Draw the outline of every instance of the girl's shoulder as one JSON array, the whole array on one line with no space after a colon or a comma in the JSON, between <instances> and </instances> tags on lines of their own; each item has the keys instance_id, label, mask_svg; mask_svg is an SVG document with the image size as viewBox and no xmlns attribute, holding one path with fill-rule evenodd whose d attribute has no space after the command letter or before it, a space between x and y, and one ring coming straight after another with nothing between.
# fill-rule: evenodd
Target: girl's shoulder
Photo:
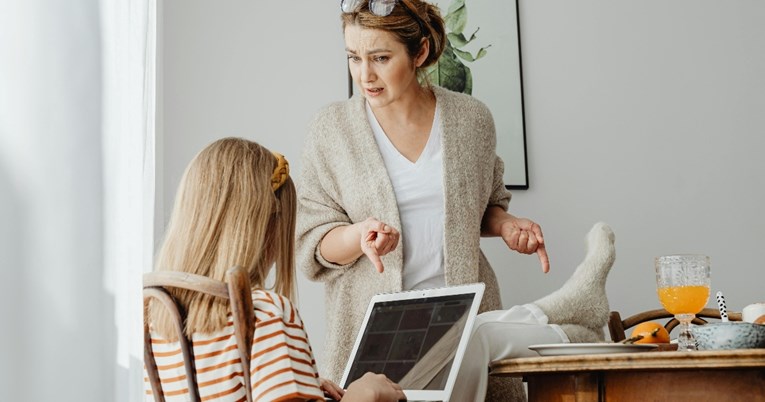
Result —
<instances>
[{"instance_id":1,"label":"girl's shoulder","mask_svg":"<svg viewBox=\"0 0 765 402\"><path fill-rule=\"evenodd\" d=\"M252 298L253 304L256 314L256 320L260 321L265 320L269 320L275 318L281 318L286 322L295 322L300 320L296 309L290 300L284 296L272 291L261 289L252 291Z\"/></svg>"}]
</instances>

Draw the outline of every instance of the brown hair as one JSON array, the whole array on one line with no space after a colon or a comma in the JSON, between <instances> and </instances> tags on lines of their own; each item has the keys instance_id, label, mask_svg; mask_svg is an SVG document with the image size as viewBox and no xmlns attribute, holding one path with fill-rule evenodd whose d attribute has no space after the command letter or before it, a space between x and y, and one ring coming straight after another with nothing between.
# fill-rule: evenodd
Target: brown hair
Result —
<instances>
[{"instance_id":1,"label":"brown hair","mask_svg":"<svg viewBox=\"0 0 765 402\"><path fill-rule=\"evenodd\" d=\"M224 281L226 270L236 265L247 268L253 288L266 288L266 279L273 264L275 269L274 291L292 299L295 295L294 241L296 210L296 190L290 177L275 192L272 187L272 175L278 164L277 159L269 150L254 142L239 138L225 138L214 142L197 154L187 167L178 189L173 210L163 243L157 255L155 269L193 273ZM188 312L186 331L189 336L193 333L211 333L222 329L227 323L228 303L212 296L205 296L182 290L175 290L174 295ZM169 339L173 339L175 334L168 314L162 306L151 304L149 312L154 331Z\"/></svg>"},{"instance_id":2,"label":"brown hair","mask_svg":"<svg viewBox=\"0 0 765 402\"><path fill-rule=\"evenodd\" d=\"M446 33L443 19L437 7L421 0L399 0L389 16L379 16L372 13L369 9L369 0L363 0L354 11L341 14L342 27L344 31L348 25L356 25L363 28L384 30L394 35L406 48L411 58L415 58L421 49L421 42L424 37L429 41L429 55L419 68L421 70L435 63L443 52L446 45Z\"/></svg>"}]
</instances>

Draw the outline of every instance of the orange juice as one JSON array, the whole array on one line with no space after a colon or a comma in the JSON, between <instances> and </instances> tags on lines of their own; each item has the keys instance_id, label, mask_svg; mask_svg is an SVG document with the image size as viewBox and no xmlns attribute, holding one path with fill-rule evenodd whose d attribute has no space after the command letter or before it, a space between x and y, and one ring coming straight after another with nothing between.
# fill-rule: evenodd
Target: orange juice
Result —
<instances>
[{"instance_id":1,"label":"orange juice","mask_svg":"<svg viewBox=\"0 0 765 402\"><path fill-rule=\"evenodd\" d=\"M658 297L665 309L672 314L695 314L702 310L707 303L710 292L709 286L697 286L687 286L665 287L658 289Z\"/></svg>"}]
</instances>

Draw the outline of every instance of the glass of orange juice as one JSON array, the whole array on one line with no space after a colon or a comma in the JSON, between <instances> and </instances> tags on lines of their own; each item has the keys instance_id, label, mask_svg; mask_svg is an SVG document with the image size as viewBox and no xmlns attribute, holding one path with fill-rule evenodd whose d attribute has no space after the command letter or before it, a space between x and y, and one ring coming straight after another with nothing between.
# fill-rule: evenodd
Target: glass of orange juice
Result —
<instances>
[{"instance_id":1,"label":"glass of orange juice","mask_svg":"<svg viewBox=\"0 0 765 402\"><path fill-rule=\"evenodd\" d=\"M657 289L659 300L667 311L673 314L680 323L678 338L678 351L689 351L696 350L696 343L690 331L690 325L696 314L700 312L706 305L710 295L710 256L694 254L680 254L656 257L655 262Z\"/></svg>"}]
</instances>

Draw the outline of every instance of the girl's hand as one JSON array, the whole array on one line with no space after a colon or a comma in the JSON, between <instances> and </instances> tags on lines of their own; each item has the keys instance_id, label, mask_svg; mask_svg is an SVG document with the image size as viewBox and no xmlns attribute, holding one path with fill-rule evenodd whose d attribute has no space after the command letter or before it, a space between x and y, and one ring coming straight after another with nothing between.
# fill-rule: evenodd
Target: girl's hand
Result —
<instances>
[{"instance_id":1,"label":"girl's hand","mask_svg":"<svg viewBox=\"0 0 765 402\"><path fill-rule=\"evenodd\" d=\"M325 395L335 400L341 400L345 392L340 386L329 380L324 378L319 377L320 386Z\"/></svg>"},{"instance_id":2,"label":"girl's hand","mask_svg":"<svg viewBox=\"0 0 765 402\"><path fill-rule=\"evenodd\" d=\"M363 401L372 401L387 402L406 401L406 397L400 385L395 383L389 379L383 374L376 374L368 372L352 383L351 383L345 396L348 402Z\"/></svg>"}]
</instances>

